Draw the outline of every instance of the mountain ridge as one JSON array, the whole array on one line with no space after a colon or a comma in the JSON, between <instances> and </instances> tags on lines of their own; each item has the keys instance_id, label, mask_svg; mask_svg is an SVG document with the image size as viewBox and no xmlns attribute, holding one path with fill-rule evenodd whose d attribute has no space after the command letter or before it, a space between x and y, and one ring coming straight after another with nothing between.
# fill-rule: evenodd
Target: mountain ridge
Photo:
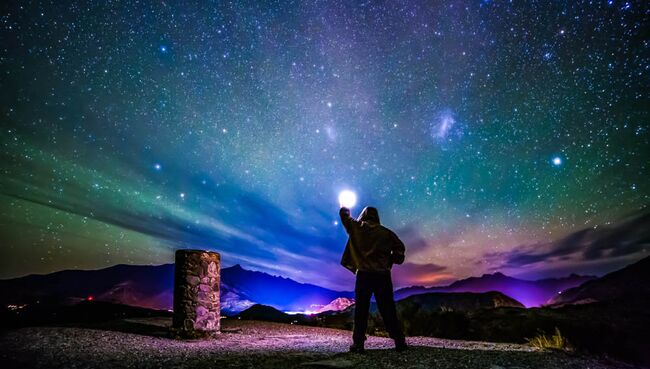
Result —
<instances>
[{"instance_id":1,"label":"mountain ridge","mask_svg":"<svg viewBox=\"0 0 650 369\"><path fill-rule=\"evenodd\" d=\"M172 309L173 299L173 282L174 264L146 265L117 264L110 267L92 270L68 269L47 274L32 274L11 279L0 280L0 302L11 303L48 296L85 298L91 296L100 300L156 309L168 310ZM284 311L313 311L315 306L325 306L339 298L354 298L353 291L336 291L312 284L298 282L288 278L263 272L246 269L239 264L222 269L222 281L221 292L222 308L225 314L232 314L242 311L255 304L269 305ZM456 281L447 286L429 287L413 286L395 290L396 301L412 295L431 292L480 292L499 291L529 307L532 305L528 295L521 295L522 291L529 294L532 292L537 301L545 300L547 296L554 295L560 290L576 286L595 277L571 275L563 278L552 278L533 281L521 280L498 272Z\"/></svg>"},{"instance_id":2,"label":"mountain ridge","mask_svg":"<svg viewBox=\"0 0 650 369\"><path fill-rule=\"evenodd\" d=\"M628 265L623 268L607 274L599 278L566 290L554 297L550 302L550 306L559 306L569 304L577 304L601 301L618 300L627 300L636 298L640 296L650 296L650 285L646 283L637 284L638 281L650 281L650 256L633 263Z\"/></svg>"},{"instance_id":3,"label":"mountain ridge","mask_svg":"<svg viewBox=\"0 0 650 369\"><path fill-rule=\"evenodd\" d=\"M47 274L33 274L17 278L0 280L0 303L14 303L46 297L67 298L83 298L92 297L101 300L161 310L170 310L173 306L173 286L174 264L144 265L118 264L110 267L94 270L84 270L68 269ZM291 279L262 272L244 269L241 265L235 265L221 270L222 281L221 286L222 308L227 315L243 310L256 303L268 304L282 310L308 310L311 305L326 305L339 297L353 297L353 292L336 291L311 284L298 282Z\"/></svg>"},{"instance_id":4,"label":"mountain ridge","mask_svg":"<svg viewBox=\"0 0 650 369\"><path fill-rule=\"evenodd\" d=\"M527 280L509 276L500 272L496 272L491 274L484 274L479 277L470 277L452 282L451 284L444 286L425 287L423 286L414 286L402 288L395 291L396 299L402 299L417 294L432 292L481 292L498 291L520 302L526 307L536 307L544 305L553 297L560 292L597 278L594 276L583 276L572 273L566 277L554 278L547 278L536 280Z\"/></svg>"}]
</instances>

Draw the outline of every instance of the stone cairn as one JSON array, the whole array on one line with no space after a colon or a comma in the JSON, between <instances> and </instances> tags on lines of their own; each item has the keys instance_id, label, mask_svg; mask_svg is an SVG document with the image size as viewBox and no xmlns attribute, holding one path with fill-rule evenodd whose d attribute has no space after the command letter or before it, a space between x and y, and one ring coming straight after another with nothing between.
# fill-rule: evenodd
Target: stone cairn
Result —
<instances>
[{"instance_id":1,"label":"stone cairn","mask_svg":"<svg viewBox=\"0 0 650 369\"><path fill-rule=\"evenodd\" d=\"M220 332L220 254L203 250L177 250L175 254L174 299L173 329L180 337L199 337L210 336Z\"/></svg>"}]
</instances>

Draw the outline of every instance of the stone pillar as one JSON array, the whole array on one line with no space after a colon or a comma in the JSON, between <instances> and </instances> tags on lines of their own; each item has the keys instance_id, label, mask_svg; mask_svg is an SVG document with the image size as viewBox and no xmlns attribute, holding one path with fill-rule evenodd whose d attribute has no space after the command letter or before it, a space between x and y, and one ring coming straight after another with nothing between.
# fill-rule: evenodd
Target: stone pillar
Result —
<instances>
[{"instance_id":1,"label":"stone pillar","mask_svg":"<svg viewBox=\"0 0 650 369\"><path fill-rule=\"evenodd\" d=\"M220 254L203 250L188 250L182 249L175 252L174 301L173 328L182 336L192 337L213 335L220 332Z\"/></svg>"}]
</instances>

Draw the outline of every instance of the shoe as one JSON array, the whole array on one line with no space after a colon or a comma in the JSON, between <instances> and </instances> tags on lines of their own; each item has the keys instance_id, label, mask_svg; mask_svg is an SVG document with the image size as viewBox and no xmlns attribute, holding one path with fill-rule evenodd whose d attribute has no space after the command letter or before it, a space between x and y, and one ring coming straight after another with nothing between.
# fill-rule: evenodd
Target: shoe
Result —
<instances>
[{"instance_id":1,"label":"shoe","mask_svg":"<svg viewBox=\"0 0 650 369\"><path fill-rule=\"evenodd\" d=\"M395 348L396 351L399 352L403 352L408 350L408 346L405 340L401 341L396 341Z\"/></svg>"},{"instance_id":2,"label":"shoe","mask_svg":"<svg viewBox=\"0 0 650 369\"><path fill-rule=\"evenodd\" d=\"M357 344L355 343L349 347L349 352L353 353L357 353L361 354L365 353L365 350L363 345Z\"/></svg>"}]
</instances>

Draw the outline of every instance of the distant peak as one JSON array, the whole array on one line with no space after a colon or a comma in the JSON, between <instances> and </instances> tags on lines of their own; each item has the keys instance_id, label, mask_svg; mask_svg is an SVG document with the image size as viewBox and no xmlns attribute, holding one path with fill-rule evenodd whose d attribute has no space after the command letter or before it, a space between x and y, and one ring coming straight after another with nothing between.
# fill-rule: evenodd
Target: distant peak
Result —
<instances>
[{"instance_id":1,"label":"distant peak","mask_svg":"<svg viewBox=\"0 0 650 369\"><path fill-rule=\"evenodd\" d=\"M236 264L232 266L226 269L239 270L244 270L244 269L240 264Z\"/></svg>"},{"instance_id":2,"label":"distant peak","mask_svg":"<svg viewBox=\"0 0 650 369\"><path fill-rule=\"evenodd\" d=\"M493 277L502 278L506 277L503 273L499 272L496 272L492 274L483 274L482 278Z\"/></svg>"}]
</instances>

